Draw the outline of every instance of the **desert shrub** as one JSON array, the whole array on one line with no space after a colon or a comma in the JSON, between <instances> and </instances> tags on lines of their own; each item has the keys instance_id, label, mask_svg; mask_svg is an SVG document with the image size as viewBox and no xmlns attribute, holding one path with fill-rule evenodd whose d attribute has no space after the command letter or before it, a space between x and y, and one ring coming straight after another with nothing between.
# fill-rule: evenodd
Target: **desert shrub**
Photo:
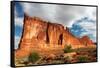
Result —
<instances>
[{"instance_id":1,"label":"desert shrub","mask_svg":"<svg viewBox=\"0 0 100 68\"><path fill-rule=\"evenodd\" d=\"M68 56L67 55L64 59L64 63L70 63L71 62L71 58Z\"/></svg>"},{"instance_id":2,"label":"desert shrub","mask_svg":"<svg viewBox=\"0 0 100 68\"><path fill-rule=\"evenodd\" d=\"M72 45L65 45L64 49L64 53L69 53L73 51L72 47L70 46Z\"/></svg>"},{"instance_id":3,"label":"desert shrub","mask_svg":"<svg viewBox=\"0 0 100 68\"><path fill-rule=\"evenodd\" d=\"M28 60L29 58L29 62L35 63L36 61L40 59L40 57L38 53L34 52L33 52L29 55Z\"/></svg>"},{"instance_id":4,"label":"desert shrub","mask_svg":"<svg viewBox=\"0 0 100 68\"><path fill-rule=\"evenodd\" d=\"M77 58L79 62L88 62L88 57L84 56L78 56Z\"/></svg>"}]
</instances>

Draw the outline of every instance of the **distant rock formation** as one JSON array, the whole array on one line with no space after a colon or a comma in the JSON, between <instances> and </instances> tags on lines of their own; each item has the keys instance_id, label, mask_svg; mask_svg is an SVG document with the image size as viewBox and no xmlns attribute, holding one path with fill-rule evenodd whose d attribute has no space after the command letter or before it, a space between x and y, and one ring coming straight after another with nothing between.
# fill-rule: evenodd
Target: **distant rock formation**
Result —
<instances>
[{"instance_id":1,"label":"distant rock formation","mask_svg":"<svg viewBox=\"0 0 100 68\"><path fill-rule=\"evenodd\" d=\"M86 46L91 46L95 44L91 41L93 40L90 40L88 36L83 36L83 37L79 39L81 43L85 45Z\"/></svg>"},{"instance_id":2,"label":"distant rock formation","mask_svg":"<svg viewBox=\"0 0 100 68\"><path fill-rule=\"evenodd\" d=\"M41 19L37 17L29 17L28 15L24 15L24 20L23 31L21 39L19 44L19 48L17 49L15 54L17 58L18 57L21 57L28 56L31 52L37 48L37 49L41 49L52 48L50 49L57 48L55 49L60 48L62 48L63 49L65 45L70 45L73 47L71 48L76 48L85 47L89 45L91 45L91 46L95 44L90 40L88 36L85 36L81 38L78 38L73 35L72 34L68 28L66 27L65 29L63 25L55 23L48 22L44 21Z\"/></svg>"}]
</instances>

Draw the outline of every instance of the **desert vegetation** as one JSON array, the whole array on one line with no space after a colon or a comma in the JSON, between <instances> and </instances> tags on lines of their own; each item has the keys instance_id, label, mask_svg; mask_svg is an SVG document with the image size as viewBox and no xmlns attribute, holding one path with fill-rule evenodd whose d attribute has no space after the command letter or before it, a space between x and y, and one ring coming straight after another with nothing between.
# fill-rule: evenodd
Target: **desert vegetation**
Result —
<instances>
[{"instance_id":1,"label":"desert vegetation","mask_svg":"<svg viewBox=\"0 0 100 68\"><path fill-rule=\"evenodd\" d=\"M29 62L33 63L34 64L38 59L39 61L40 57L38 53L34 52L32 52L29 56L28 58Z\"/></svg>"},{"instance_id":2,"label":"desert vegetation","mask_svg":"<svg viewBox=\"0 0 100 68\"><path fill-rule=\"evenodd\" d=\"M73 52L73 50L71 46L72 45L65 45L64 50L63 48L64 52L64 53L68 53Z\"/></svg>"},{"instance_id":3,"label":"desert vegetation","mask_svg":"<svg viewBox=\"0 0 100 68\"><path fill-rule=\"evenodd\" d=\"M62 50L58 50L59 54L53 54L53 52L47 55L40 55L40 53L38 52L33 52L28 56L24 58L18 59L16 59L16 66L20 66L31 65L37 65L52 64L61 64L65 63L63 64L76 63L80 63L93 62L97 61L96 58L97 60L96 56L97 58L96 52L96 48L91 48L93 47L89 48L90 47L86 48L82 48L72 49L71 45L65 45L64 49L62 49L63 53L59 51L61 51Z\"/></svg>"}]
</instances>

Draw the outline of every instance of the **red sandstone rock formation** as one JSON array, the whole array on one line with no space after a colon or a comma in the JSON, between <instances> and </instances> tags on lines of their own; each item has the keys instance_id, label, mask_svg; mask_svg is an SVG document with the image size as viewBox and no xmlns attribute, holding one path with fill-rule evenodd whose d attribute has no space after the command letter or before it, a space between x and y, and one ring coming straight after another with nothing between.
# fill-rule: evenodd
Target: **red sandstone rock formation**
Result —
<instances>
[{"instance_id":1,"label":"red sandstone rock formation","mask_svg":"<svg viewBox=\"0 0 100 68\"><path fill-rule=\"evenodd\" d=\"M55 23L52 23L44 21L41 19L37 17L33 17L33 18L26 15L25 14L24 19L23 31L22 35L19 45L19 47L15 54L17 58L19 57L23 57L29 55L33 50L37 48L38 49L45 48L43 49L48 48L64 48L65 45L71 45L73 49L74 48L85 47L85 45L90 45L94 43L86 36L80 39L77 38L73 35L71 33L67 27L66 26L66 30L63 25Z\"/></svg>"},{"instance_id":2,"label":"red sandstone rock formation","mask_svg":"<svg viewBox=\"0 0 100 68\"><path fill-rule=\"evenodd\" d=\"M86 36L83 36L83 37L79 39L81 43L85 45L86 46L90 46L94 45L93 41L88 38L90 37Z\"/></svg>"}]
</instances>

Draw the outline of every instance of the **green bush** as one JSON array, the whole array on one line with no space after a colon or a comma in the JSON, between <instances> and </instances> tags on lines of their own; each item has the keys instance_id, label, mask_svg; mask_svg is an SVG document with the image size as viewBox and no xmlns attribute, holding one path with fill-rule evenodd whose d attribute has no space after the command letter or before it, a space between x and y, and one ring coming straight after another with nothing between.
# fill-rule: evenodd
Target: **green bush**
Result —
<instances>
[{"instance_id":1,"label":"green bush","mask_svg":"<svg viewBox=\"0 0 100 68\"><path fill-rule=\"evenodd\" d=\"M71 46L72 45L65 45L64 49L64 53L68 53L73 52L73 50Z\"/></svg>"},{"instance_id":2,"label":"green bush","mask_svg":"<svg viewBox=\"0 0 100 68\"><path fill-rule=\"evenodd\" d=\"M38 53L34 52L30 54L28 58L30 62L35 63L38 59L39 61L40 57Z\"/></svg>"},{"instance_id":3,"label":"green bush","mask_svg":"<svg viewBox=\"0 0 100 68\"><path fill-rule=\"evenodd\" d=\"M80 61L78 62L88 62L88 57L84 56L80 56L76 58Z\"/></svg>"}]
</instances>

